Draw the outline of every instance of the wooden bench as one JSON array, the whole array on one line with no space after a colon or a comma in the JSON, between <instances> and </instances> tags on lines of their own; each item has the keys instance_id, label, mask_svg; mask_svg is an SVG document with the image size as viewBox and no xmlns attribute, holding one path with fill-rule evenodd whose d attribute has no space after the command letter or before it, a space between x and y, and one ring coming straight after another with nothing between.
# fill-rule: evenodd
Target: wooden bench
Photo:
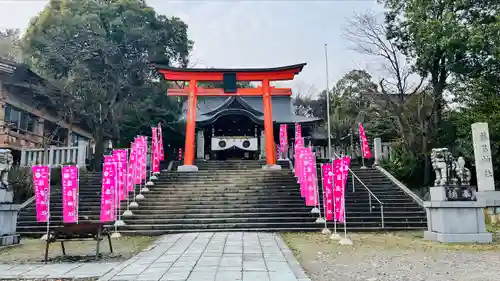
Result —
<instances>
[{"instance_id":1,"label":"wooden bench","mask_svg":"<svg viewBox=\"0 0 500 281\"><path fill-rule=\"evenodd\" d=\"M50 230L46 241L45 256L45 262L47 262L49 249L50 244L60 242L61 247L63 255L66 255L66 252L64 242L77 241L87 241L92 240L96 241L96 257L100 256L100 243L106 236L109 244L110 252L113 253L113 249L110 234L104 227L101 223L82 222L77 224L69 224L61 227L57 227Z\"/></svg>"}]
</instances>

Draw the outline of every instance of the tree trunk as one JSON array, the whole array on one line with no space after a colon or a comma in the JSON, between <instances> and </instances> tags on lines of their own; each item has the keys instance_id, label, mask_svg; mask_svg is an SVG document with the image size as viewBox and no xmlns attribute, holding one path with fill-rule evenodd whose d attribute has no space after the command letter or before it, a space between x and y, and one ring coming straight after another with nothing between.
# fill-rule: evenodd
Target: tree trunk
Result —
<instances>
[{"instance_id":1,"label":"tree trunk","mask_svg":"<svg viewBox=\"0 0 500 281\"><path fill-rule=\"evenodd\" d=\"M104 152L103 135L103 128L101 127L97 127L95 132L95 151L93 161L93 170L98 172L101 171L102 165L102 161Z\"/></svg>"}]
</instances>

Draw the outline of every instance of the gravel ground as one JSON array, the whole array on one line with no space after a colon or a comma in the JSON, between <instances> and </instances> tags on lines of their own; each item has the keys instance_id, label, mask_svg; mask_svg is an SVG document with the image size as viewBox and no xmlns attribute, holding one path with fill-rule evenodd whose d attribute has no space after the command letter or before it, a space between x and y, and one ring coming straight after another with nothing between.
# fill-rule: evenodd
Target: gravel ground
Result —
<instances>
[{"instance_id":1,"label":"gravel ground","mask_svg":"<svg viewBox=\"0 0 500 281\"><path fill-rule=\"evenodd\" d=\"M423 232L415 233L403 233L365 234L350 234L355 246L342 246L319 233L287 233L282 235L284 239L295 254L301 264L313 281L428 281L495 281L500 280L500 242L498 238L490 245L457 245L434 243L422 239Z\"/></svg>"},{"instance_id":2,"label":"gravel ground","mask_svg":"<svg viewBox=\"0 0 500 281\"><path fill-rule=\"evenodd\" d=\"M114 253L110 253L107 240L102 241L100 247L100 251L103 255L99 258L95 257L96 241L84 241L66 242L65 245L67 256L62 256L61 247L59 243L54 243L50 245L49 252L49 262L56 263L60 263L108 261L120 261L128 259L141 250L146 248L156 238L150 237L136 236L124 237L116 239L112 238L112 242ZM22 239L20 245L2 248L0 248L0 263L6 263L10 264L17 263L34 263L43 262L45 247L45 241L37 239Z\"/></svg>"}]
</instances>

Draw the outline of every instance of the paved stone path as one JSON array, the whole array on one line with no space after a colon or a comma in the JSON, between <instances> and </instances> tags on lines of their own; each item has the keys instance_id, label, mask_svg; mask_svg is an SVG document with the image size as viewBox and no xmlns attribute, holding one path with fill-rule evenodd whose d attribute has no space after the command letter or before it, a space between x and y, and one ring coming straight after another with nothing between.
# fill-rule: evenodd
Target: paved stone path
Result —
<instances>
[{"instance_id":1,"label":"paved stone path","mask_svg":"<svg viewBox=\"0 0 500 281\"><path fill-rule=\"evenodd\" d=\"M146 281L246 281L310 281L292 254L279 235L271 233L192 233L188 234L178 234L165 236L156 241L149 250L141 253L121 264L100 278L99 281L131 280Z\"/></svg>"},{"instance_id":2,"label":"paved stone path","mask_svg":"<svg viewBox=\"0 0 500 281\"><path fill-rule=\"evenodd\" d=\"M196 233L167 235L158 239L146 250L124 262L57 264L22 264L16 265L0 264L0 279L8 278L13 279L74 278L102 277L98 281L136 280L141 281L310 281L293 255L280 236L272 233L243 233Z\"/></svg>"},{"instance_id":3,"label":"paved stone path","mask_svg":"<svg viewBox=\"0 0 500 281\"><path fill-rule=\"evenodd\" d=\"M30 279L53 278L81 278L101 276L105 274L120 264L119 262L109 262L105 263L77 263L69 264L70 263L63 264L20 264L16 265L0 264L0 279Z\"/></svg>"}]
</instances>

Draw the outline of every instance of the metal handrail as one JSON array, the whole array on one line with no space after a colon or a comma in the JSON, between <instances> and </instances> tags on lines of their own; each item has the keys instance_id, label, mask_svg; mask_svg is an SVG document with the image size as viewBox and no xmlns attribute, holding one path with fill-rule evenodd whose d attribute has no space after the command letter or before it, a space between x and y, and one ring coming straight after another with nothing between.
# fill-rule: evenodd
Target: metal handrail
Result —
<instances>
[{"instance_id":1,"label":"metal handrail","mask_svg":"<svg viewBox=\"0 0 500 281\"><path fill-rule=\"evenodd\" d=\"M370 214L372 211L372 202L371 197L375 198L375 199L380 205L381 220L382 228L386 227L385 226L384 215L384 205L378 198L361 180L349 167L348 169L351 174L351 176L356 178L368 192L369 194L369 200ZM339 155L334 152L335 157L340 158ZM354 187L354 179L353 182L353 192L355 192Z\"/></svg>"},{"instance_id":2,"label":"metal handrail","mask_svg":"<svg viewBox=\"0 0 500 281\"><path fill-rule=\"evenodd\" d=\"M382 228L386 227L385 226L384 215L384 205L378 198L361 180L349 167L348 169L352 176L356 178L368 192L369 194L369 200L370 214L372 211L372 202L371 197L375 198L375 199L380 205L380 211ZM353 188L354 186L354 179L353 181Z\"/></svg>"},{"instance_id":3,"label":"metal handrail","mask_svg":"<svg viewBox=\"0 0 500 281\"><path fill-rule=\"evenodd\" d=\"M351 175L355 177L363 186L377 201L379 203L383 205L383 203L379 200L377 196L373 194L373 193L359 178L349 167L349 171L351 172Z\"/></svg>"}]
</instances>

